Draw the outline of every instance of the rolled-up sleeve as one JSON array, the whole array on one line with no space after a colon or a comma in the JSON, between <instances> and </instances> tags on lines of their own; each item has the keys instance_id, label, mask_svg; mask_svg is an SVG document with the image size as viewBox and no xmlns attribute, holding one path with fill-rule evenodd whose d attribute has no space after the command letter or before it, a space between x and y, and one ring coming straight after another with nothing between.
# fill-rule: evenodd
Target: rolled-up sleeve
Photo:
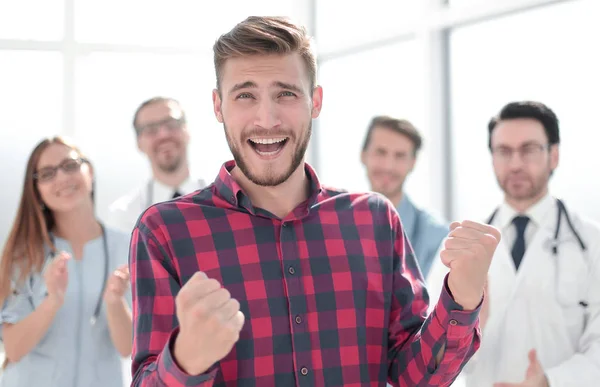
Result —
<instances>
[{"instance_id":1,"label":"rolled-up sleeve","mask_svg":"<svg viewBox=\"0 0 600 387\"><path fill-rule=\"evenodd\" d=\"M28 280L26 280L17 285L16 281L11 281L11 292L4 302L0 315L0 339L3 339L3 324L7 323L12 324L16 324L34 311L34 294Z\"/></svg>"}]
</instances>

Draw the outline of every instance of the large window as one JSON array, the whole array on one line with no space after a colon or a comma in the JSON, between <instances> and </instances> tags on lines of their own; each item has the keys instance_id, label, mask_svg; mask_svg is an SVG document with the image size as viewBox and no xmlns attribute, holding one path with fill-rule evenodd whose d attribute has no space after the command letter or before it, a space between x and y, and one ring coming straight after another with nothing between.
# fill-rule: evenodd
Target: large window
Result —
<instances>
[{"instance_id":1,"label":"large window","mask_svg":"<svg viewBox=\"0 0 600 387\"><path fill-rule=\"evenodd\" d=\"M192 140L189 154L193 172L209 181L215 177L221 164L231 157L221 126L213 115L211 95L215 80L212 58L212 45L219 35L250 15L286 15L305 24L310 3L303 0L262 0L249 2L240 0L213 3L210 10L195 0L152 1L140 0L91 2L87 0L24 0L0 3L0 98L3 108L0 114L0 138L3 158L16 157L17 172L4 173L11 187L20 187L25 158L36 142L46 135L69 135L91 157L97 173L97 209L101 218L105 217L110 203L148 178L150 171L146 160L137 149L131 122L135 108L145 99L159 95L174 97L182 103L188 115ZM3 189L0 225L0 244L4 243L20 191Z\"/></svg>"},{"instance_id":2,"label":"large window","mask_svg":"<svg viewBox=\"0 0 600 387\"><path fill-rule=\"evenodd\" d=\"M173 97L181 102L188 115L191 138L189 157L195 174L209 181L215 177L222 162L230 156L221 125L216 121L213 113L211 95L215 82L212 57L199 55L175 55L108 53L97 53L80 57L77 63L75 108L76 114L75 135L79 144L88 151L98 170L98 188L100 193L98 207L100 215L104 214L110 202L127 190L137 187L150 176L148 161L137 149L132 122L133 112L142 101L150 97L160 95Z\"/></svg>"},{"instance_id":3,"label":"large window","mask_svg":"<svg viewBox=\"0 0 600 387\"><path fill-rule=\"evenodd\" d=\"M324 86L324 96L323 109L315 135L318 139L319 171L321 176L326 183L341 188L356 190L366 190L370 188L360 158L361 149L368 124L374 115L389 115L410 120L423 132L425 145L424 153L427 152L430 133L427 127L423 127L425 106L423 84L422 58L419 41L407 41L325 62L321 67L319 81ZM418 161L416 170L408 181L407 190L419 204L430 205L430 181L427 177L430 164L428 155L422 154Z\"/></svg>"},{"instance_id":4,"label":"large window","mask_svg":"<svg viewBox=\"0 0 600 387\"><path fill-rule=\"evenodd\" d=\"M64 0L20 0L18 1L4 1L0 2L0 39L18 39L27 40L50 41L59 40L63 38L64 24Z\"/></svg>"},{"instance_id":5,"label":"large window","mask_svg":"<svg viewBox=\"0 0 600 387\"><path fill-rule=\"evenodd\" d=\"M567 205L600 220L600 207L596 194L600 189L600 179L595 178L594 171L600 170L600 160L596 156L600 139L597 112L600 84L600 58L594 48L599 44L600 29L595 16L600 7L599 2L575 1L543 8L459 29L451 35L451 64L453 117L454 189L455 195L454 212L457 217L472 217L483 219L501 199L501 194L494 177L487 145L487 121L510 101L528 99L540 100L550 106L559 117L561 126L560 164L550 184L553 193L566 199Z\"/></svg>"},{"instance_id":6,"label":"large window","mask_svg":"<svg viewBox=\"0 0 600 387\"><path fill-rule=\"evenodd\" d=\"M0 203L11 203L7 206L3 205L0 209L0 246L2 248L15 215L18 199L21 194L25 169L28 156L35 145L42 137L61 132L62 116L62 59L60 53L41 51L16 51L0 50L0 60L2 71L0 71L0 119L0 167L3 187L0 191Z\"/></svg>"},{"instance_id":7,"label":"large window","mask_svg":"<svg viewBox=\"0 0 600 387\"><path fill-rule=\"evenodd\" d=\"M418 12L422 7L423 2L419 0L374 0L352 3L351 7L346 0L316 0L316 31L318 38L318 47L320 52L324 53L341 50L378 41L397 35L401 31L406 31L409 26L414 25L414 20L419 16Z\"/></svg>"},{"instance_id":8,"label":"large window","mask_svg":"<svg viewBox=\"0 0 600 387\"><path fill-rule=\"evenodd\" d=\"M150 1L146 0L107 0L101 1L75 0L75 36L77 41L89 43L114 44L126 44L148 46L207 48L209 50L217 37L250 15L288 15L295 16L295 0L223 1L214 1L209 4L195 0Z\"/></svg>"}]
</instances>

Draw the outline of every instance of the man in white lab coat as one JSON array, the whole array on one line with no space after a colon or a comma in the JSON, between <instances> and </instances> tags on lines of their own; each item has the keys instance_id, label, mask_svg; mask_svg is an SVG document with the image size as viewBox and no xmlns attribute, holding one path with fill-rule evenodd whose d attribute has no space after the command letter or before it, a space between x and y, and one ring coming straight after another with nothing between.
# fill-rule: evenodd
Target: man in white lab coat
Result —
<instances>
[{"instance_id":1,"label":"man in white lab coat","mask_svg":"<svg viewBox=\"0 0 600 387\"><path fill-rule=\"evenodd\" d=\"M489 124L489 142L495 174L504 194L504 200L487 221L501 230L502 240L495 253L489 272L486 302L480 315L483 334L481 349L466 366L461 376L469 387L591 387L600 385L600 226L568 210L562 202L551 196L548 190L548 182L559 161L559 131L558 120L553 111L541 103L524 101L507 104ZM428 278L429 285L438 283L448 269L437 261ZM438 289L430 288L430 296L438 295Z\"/></svg>"},{"instance_id":2,"label":"man in white lab coat","mask_svg":"<svg viewBox=\"0 0 600 387\"><path fill-rule=\"evenodd\" d=\"M152 171L152 177L140 187L118 199L110 207L110 212L108 224L125 232L130 233L141 213L152 204L172 199L195 191L207 185L202 179L191 177L188 161L187 148L190 140L185 113L178 101L174 99L165 97L154 97L142 103L135 112L133 121L138 147L149 159Z\"/></svg>"}]
</instances>

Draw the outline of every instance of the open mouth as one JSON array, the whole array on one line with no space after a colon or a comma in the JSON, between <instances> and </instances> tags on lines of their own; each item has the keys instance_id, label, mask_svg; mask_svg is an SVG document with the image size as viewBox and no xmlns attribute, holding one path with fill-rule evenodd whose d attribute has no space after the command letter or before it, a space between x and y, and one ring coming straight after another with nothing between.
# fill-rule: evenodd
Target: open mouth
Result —
<instances>
[{"instance_id":1,"label":"open mouth","mask_svg":"<svg viewBox=\"0 0 600 387\"><path fill-rule=\"evenodd\" d=\"M248 143L260 156L269 157L275 156L280 153L287 143L289 139L288 137L280 137L278 138L253 138L248 140Z\"/></svg>"},{"instance_id":2,"label":"open mouth","mask_svg":"<svg viewBox=\"0 0 600 387\"><path fill-rule=\"evenodd\" d=\"M59 189L55 192L55 195L58 197L62 197L71 195L75 192L76 192L78 187L76 185L72 184L71 185L65 186Z\"/></svg>"}]
</instances>

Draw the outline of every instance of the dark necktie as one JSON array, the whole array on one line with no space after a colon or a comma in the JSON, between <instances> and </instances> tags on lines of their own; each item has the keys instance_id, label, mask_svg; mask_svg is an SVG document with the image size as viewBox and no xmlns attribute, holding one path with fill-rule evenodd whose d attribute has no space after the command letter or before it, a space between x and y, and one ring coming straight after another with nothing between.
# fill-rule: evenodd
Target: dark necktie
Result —
<instances>
[{"instance_id":1,"label":"dark necktie","mask_svg":"<svg viewBox=\"0 0 600 387\"><path fill-rule=\"evenodd\" d=\"M515 266L518 269L524 255L525 251L525 231L528 223L530 219L526 216L517 216L512 220L517 232L517 235L513 246L511 252Z\"/></svg>"},{"instance_id":2,"label":"dark necktie","mask_svg":"<svg viewBox=\"0 0 600 387\"><path fill-rule=\"evenodd\" d=\"M178 191L176 190L173 195L172 198L173 199L174 199L183 195Z\"/></svg>"}]
</instances>

